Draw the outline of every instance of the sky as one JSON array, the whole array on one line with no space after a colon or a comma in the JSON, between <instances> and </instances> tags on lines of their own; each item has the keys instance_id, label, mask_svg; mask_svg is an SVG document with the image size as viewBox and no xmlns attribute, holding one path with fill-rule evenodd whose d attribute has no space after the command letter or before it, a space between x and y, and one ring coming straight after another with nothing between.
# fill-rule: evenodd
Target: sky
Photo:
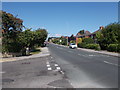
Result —
<instances>
[{"instance_id":1,"label":"sky","mask_svg":"<svg viewBox=\"0 0 120 90\"><path fill-rule=\"evenodd\" d=\"M23 21L24 26L28 28L32 28L32 30L35 30L39 28L44 28L48 30L49 36L59 36L63 35L65 36L69 36L72 34L76 35L80 30L87 30L91 32L93 32L99 29L100 26L105 26L111 23L118 22L118 2L3 2L2 5L2 10L12 14L17 17L22 19Z\"/></svg>"}]
</instances>

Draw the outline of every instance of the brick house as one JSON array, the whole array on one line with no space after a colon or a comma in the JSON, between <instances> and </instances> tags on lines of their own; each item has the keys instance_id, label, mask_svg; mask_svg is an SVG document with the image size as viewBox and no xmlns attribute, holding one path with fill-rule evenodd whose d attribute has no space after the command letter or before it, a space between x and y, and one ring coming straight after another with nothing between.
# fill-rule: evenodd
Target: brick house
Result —
<instances>
[{"instance_id":1,"label":"brick house","mask_svg":"<svg viewBox=\"0 0 120 90\"><path fill-rule=\"evenodd\" d=\"M100 25L99 29L92 33L91 33L88 31L82 30L77 33L76 36L76 44L78 44L78 38L90 38L94 39L94 42L97 43L96 34L96 33L100 31L105 27L101 26ZM84 33L81 34L80 32L82 31Z\"/></svg>"}]
</instances>

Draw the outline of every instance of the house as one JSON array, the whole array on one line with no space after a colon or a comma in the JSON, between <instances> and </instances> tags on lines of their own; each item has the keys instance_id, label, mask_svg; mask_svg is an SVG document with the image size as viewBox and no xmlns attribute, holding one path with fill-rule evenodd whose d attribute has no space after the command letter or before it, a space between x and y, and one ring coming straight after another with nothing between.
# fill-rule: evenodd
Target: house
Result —
<instances>
[{"instance_id":1,"label":"house","mask_svg":"<svg viewBox=\"0 0 120 90\"><path fill-rule=\"evenodd\" d=\"M105 27L101 26L100 25L99 29L92 33L91 33L88 31L83 30L79 31L76 35L76 42L78 45L78 38L90 38L94 39L95 43L98 43L95 41L97 41L96 37L96 33L100 31Z\"/></svg>"}]
</instances>

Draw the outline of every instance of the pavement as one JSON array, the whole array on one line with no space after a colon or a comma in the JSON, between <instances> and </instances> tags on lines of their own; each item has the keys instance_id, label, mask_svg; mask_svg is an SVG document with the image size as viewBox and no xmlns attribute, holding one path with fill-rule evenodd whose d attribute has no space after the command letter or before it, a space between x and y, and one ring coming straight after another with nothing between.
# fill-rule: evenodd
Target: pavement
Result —
<instances>
[{"instance_id":1,"label":"pavement","mask_svg":"<svg viewBox=\"0 0 120 90\"><path fill-rule=\"evenodd\" d=\"M29 56L26 56L14 57L2 58L1 57L0 62L9 62L19 60L29 59L41 57L49 56L49 54L50 56L49 51L47 47L40 48L41 50L42 51L38 54L34 54ZM2 56L2 55L1 54L1 56Z\"/></svg>"}]
</instances>

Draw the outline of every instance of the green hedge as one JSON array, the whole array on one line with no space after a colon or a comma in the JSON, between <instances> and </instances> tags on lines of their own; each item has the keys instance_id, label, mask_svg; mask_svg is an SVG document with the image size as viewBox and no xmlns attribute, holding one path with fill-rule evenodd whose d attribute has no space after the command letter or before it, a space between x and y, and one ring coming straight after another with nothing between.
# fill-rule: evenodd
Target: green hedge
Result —
<instances>
[{"instance_id":1,"label":"green hedge","mask_svg":"<svg viewBox=\"0 0 120 90\"><path fill-rule=\"evenodd\" d=\"M94 44L94 40L91 38L83 38L82 41L82 43L90 44Z\"/></svg>"},{"instance_id":2,"label":"green hedge","mask_svg":"<svg viewBox=\"0 0 120 90\"><path fill-rule=\"evenodd\" d=\"M78 43L78 47L82 48L93 49L97 50L101 50L100 45L98 44L88 44L82 43Z\"/></svg>"},{"instance_id":3,"label":"green hedge","mask_svg":"<svg viewBox=\"0 0 120 90\"><path fill-rule=\"evenodd\" d=\"M88 44L87 43L86 48L90 49L101 50L100 46L98 45L100 44Z\"/></svg>"},{"instance_id":4,"label":"green hedge","mask_svg":"<svg viewBox=\"0 0 120 90\"><path fill-rule=\"evenodd\" d=\"M109 44L107 48L108 51L115 52L120 52L120 49L119 44Z\"/></svg>"},{"instance_id":5,"label":"green hedge","mask_svg":"<svg viewBox=\"0 0 120 90\"><path fill-rule=\"evenodd\" d=\"M78 47L83 48L87 47L86 46L86 43L78 43Z\"/></svg>"}]
</instances>

